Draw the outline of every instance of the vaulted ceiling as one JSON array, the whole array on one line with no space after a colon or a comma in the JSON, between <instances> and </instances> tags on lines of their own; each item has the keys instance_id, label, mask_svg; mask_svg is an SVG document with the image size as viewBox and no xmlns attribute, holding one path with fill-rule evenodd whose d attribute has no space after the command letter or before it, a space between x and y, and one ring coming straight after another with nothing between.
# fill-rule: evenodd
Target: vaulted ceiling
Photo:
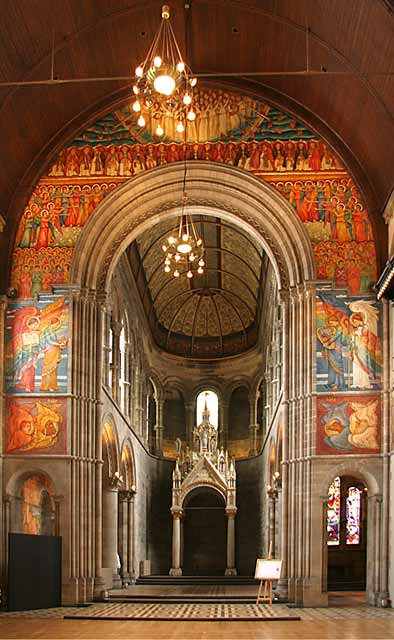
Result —
<instances>
[{"instance_id":1,"label":"vaulted ceiling","mask_svg":"<svg viewBox=\"0 0 394 640\"><path fill-rule=\"evenodd\" d=\"M181 276L175 279L171 273L164 273L162 245L168 236L176 234L176 219L160 223L140 236L129 248L128 255L142 303L155 339L159 346L170 352L188 357L209 358L240 353L250 348L257 342L261 295L265 282L264 274L262 270L264 253L252 238L239 228L217 217L194 216L199 237L203 239L205 250L204 257L206 264L204 274L198 275L196 271L190 280L185 275L185 269L179 268Z\"/></svg>"},{"instance_id":2,"label":"vaulted ceiling","mask_svg":"<svg viewBox=\"0 0 394 640\"><path fill-rule=\"evenodd\" d=\"M353 174L381 228L382 248L381 262L385 260L382 212L394 185L394 35L394 15L391 0L191 0L186 11L184 0L171 0L173 26L183 49L187 32L189 60L195 74L206 74L204 81L242 89L291 111L317 131L335 147ZM1 112L0 129L2 170L0 174L0 212L6 220L6 232L1 237L1 286L5 287L7 272L5 266L10 253L17 222L32 188L64 142L86 123L131 92L128 79L96 79L101 78L126 78L143 57L160 21L161 0L17 0L2 0L0 21L0 84L0 95ZM54 38L53 82L33 84L51 77L51 51Z\"/></svg>"}]
</instances>

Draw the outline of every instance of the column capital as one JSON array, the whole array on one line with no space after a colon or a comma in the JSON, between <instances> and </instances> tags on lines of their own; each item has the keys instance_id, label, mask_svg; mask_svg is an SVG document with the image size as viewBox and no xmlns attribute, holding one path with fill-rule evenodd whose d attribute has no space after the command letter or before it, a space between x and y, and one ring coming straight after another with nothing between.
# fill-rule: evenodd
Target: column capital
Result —
<instances>
[{"instance_id":1,"label":"column capital","mask_svg":"<svg viewBox=\"0 0 394 640\"><path fill-rule=\"evenodd\" d=\"M228 519L234 519L236 516L237 512L237 508L235 507L229 507L227 508L226 509L226 514Z\"/></svg>"},{"instance_id":2,"label":"column capital","mask_svg":"<svg viewBox=\"0 0 394 640\"><path fill-rule=\"evenodd\" d=\"M181 519L183 516L183 510L178 508L173 508L172 506L171 511L171 513L173 517L173 519Z\"/></svg>"}]
</instances>

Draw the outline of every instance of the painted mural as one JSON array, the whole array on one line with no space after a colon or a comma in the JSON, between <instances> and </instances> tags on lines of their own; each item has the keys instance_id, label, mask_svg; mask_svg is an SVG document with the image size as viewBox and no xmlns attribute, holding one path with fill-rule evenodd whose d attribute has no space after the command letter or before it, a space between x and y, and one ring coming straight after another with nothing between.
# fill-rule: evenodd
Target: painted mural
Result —
<instances>
[{"instance_id":1,"label":"painted mural","mask_svg":"<svg viewBox=\"0 0 394 640\"><path fill-rule=\"evenodd\" d=\"M6 443L5 452L9 454L24 453L38 453L43 454L54 453L61 454L66 452L66 400L43 397L29 399L25 398L7 397L6 402Z\"/></svg>"},{"instance_id":2,"label":"painted mural","mask_svg":"<svg viewBox=\"0 0 394 640\"><path fill-rule=\"evenodd\" d=\"M317 427L316 454L329 454L333 455L355 453L362 454L380 452L380 396L376 394L368 395L335 395L319 396L317 400Z\"/></svg>"},{"instance_id":3,"label":"painted mural","mask_svg":"<svg viewBox=\"0 0 394 640\"><path fill-rule=\"evenodd\" d=\"M26 433L7 439L9 451L29 451L29 443L35 442L31 431L38 412L37 402L48 407L47 398L36 399L32 394L59 394L67 391L67 302L49 298L53 291L68 283L74 248L86 222L107 195L120 184L156 167L183 160L221 162L247 171L276 188L293 209L310 237L314 253L318 280L330 283L340 291L323 291L318 295L316 320L317 388L318 393L338 393L338 397L318 397L317 450L326 453L363 453L377 450L379 443L379 417L378 396L371 397L369 406L364 395L354 393L380 390L382 363L380 309L371 293L377 276L374 238L370 220L361 196L347 171L328 145L293 117L265 103L229 92L199 89L194 96L195 121L188 123L182 140L176 130L176 114L163 113L157 108L144 116L147 125L143 130L138 126L130 101L104 116L80 133L62 149L34 190L22 215L15 243L10 285L17 300L10 305L7 318L6 377L10 413L17 394L28 396L33 408L22 407L32 417L23 428ZM363 420L371 425L364 438L358 431ZM337 434L330 415L336 408ZM59 435L65 430L65 418L59 421ZM165 131L161 138L154 134L158 125ZM48 447L45 452L55 451L60 441ZM365 420L358 417L364 411L369 415Z\"/></svg>"},{"instance_id":4,"label":"painted mural","mask_svg":"<svg viewBox=\"0 0 394 640\"><path fill-rule=\"evenodd\" d=\"M316 341L317 363L316 369L317 391L361 391L379 389L381 384L382 366L382 348L380 312L380 304L371 298L364 297L352 298L338 292L322 291L317 294L316 309Z\"/></svg>"},{"instance_id":5,"label":"painted mural","mask_svg":"<svg viewBox=\"0 0 394 640\"><path fill-rule=\"evenodd\" d=\"M55 503L53 486L49 479L42 474L35 474L26 479L23 484L21 492L22 500L22 531L27 534L34 535L54 535L55 531Z\"/></svg>"},{"instance_id":6,"label":"painted mural","mask_svg":"<svg viewBox=\"0 0 394 640\"><path fill-rule=\"evenodd\" d=\"M7 392L15 394L38 393L63 393L67 391L68 337L68 299L64 296L41 296L39 300L19 300L10 304L7 310L6 323L5 374Z\"/></svg>"},{"instance_id":7,"label":"painted mural","mask_svg":"<svg viewBox=\"0 0 394 640\"><path fill-rule=\"evenodd\" d=\"M117 185L144 171L166 164L184 160L205 160L229 164L250 171L279 190L300 217L312 241L319 279L333 281L336 286L347 288L351 296L367 293L376 279L376 264L374 240L369 218L359 193L340 161L326 144L294 118L265 103L227 92L201 89L195 95L196 120L188 125L183 142L176 136L175 115L161 113L155 109L153 115L145 114L146 128L139 128L130 102L103 117L82 132L62 150L32 194L21 219L14 250L11 284L19 298L32 298L57 286L68 283L73 250L84 225L94 210ZM165 134L160 138L154 134L159 123Z\"/></svg>"}]
</instances>

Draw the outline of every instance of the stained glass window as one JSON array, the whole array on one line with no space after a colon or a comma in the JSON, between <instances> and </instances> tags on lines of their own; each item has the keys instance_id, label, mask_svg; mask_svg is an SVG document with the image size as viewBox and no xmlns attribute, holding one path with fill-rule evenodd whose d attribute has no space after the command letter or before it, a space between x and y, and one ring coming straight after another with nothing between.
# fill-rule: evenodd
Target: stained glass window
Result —
<instances>
[{"instance_id":1,"label":"stained glass window","mask_svg":"<svg viewBox=\"0 0 394 640\"><path fill-rule=\"evenodd\" d=\"M360 521L361 499L361 490L356 487L352 486L348 490L346 500L346 544L360 544Z\"/></svg>"},{"instance_id":2,"label":"stained glass window","mask_svg":"<svg viewBox=\"0 0 394 640\"><path fill-rule=\"evenodd\" d=\"M340 535L340 478L336 477L329 487L329 492L327 514L327 545L339 545L340 541L339 537Z\"/></svg>"}]
</instances>

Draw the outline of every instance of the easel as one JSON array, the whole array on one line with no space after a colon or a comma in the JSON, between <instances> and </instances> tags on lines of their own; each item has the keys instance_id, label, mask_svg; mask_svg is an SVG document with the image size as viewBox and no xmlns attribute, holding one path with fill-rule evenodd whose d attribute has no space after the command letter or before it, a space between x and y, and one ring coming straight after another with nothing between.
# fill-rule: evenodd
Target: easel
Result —
<instances>
[{"instance_id":1,"label":"easel","mask_svg":"<svg viewBox=\"0 0 394 640\"><path fill-rule=\"evenodd\" d=\"M256 605L257 605L261 602L269 602L269 605L272 606L273 594L273 590L272 585L273 579L260 579L260 583L257 596ZM269 552L267 560L272 560L272 540L270 543Z\"/></svg>"}]
</instances>

